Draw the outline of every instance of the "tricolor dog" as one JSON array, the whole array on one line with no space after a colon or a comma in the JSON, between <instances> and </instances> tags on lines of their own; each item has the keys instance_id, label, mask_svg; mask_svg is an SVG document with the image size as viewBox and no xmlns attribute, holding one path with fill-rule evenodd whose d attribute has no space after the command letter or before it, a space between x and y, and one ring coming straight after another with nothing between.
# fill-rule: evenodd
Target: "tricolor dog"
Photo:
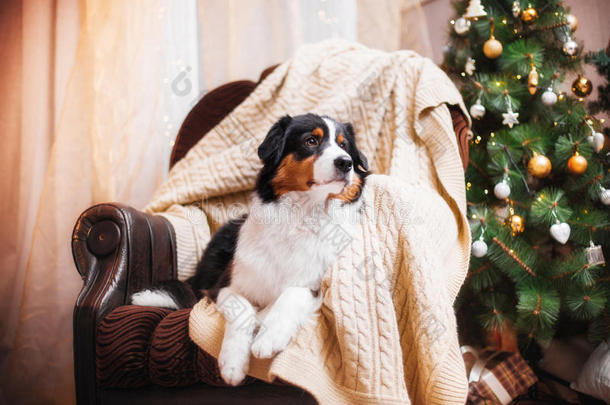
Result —
<instances>
[{"instance_id":1,"label":"tricolor dog","mask_svg":"<svg viewBox=\"0 0 610 405\"><path fill-rule=\"evenodd\" d=\"M205 294L216 300L217 309L225 318L225 332L218 361L222 377L228 384L237 385L243 380L248 370L250 354L258 358L269 358L283 350L296 335L300 327L314 315L321 305L320 286L324 274L342 252L335 240L349 238L358 224L361 205L360 199L368 172L367 160L357 147L352 124L338 122L328 117L311 114L285 116L273 125L257 152L264 166L259 173L248 214L225 224L211 239L198 266L197 274L184 283L172 281L132 295L132 304L176 308L190 307Z\"/></svg>"}]
</instances>

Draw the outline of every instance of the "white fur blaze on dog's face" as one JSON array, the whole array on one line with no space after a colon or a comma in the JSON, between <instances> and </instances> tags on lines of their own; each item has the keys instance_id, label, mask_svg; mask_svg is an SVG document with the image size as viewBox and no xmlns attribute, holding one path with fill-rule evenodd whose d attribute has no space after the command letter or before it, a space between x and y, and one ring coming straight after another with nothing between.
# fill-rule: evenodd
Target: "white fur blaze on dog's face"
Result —
<instances>
[{"instance_id":1,"label":"white fur blaze on dog's face","mask_svg":"<svg viewBox=\"0 0 610 405\"><path fill-rule=\"evenodd\" d=\"M353 163L349 153L338 144L343 142L344 134L338 133L336 123L329 118L323 118L328 134L327 142L324 143L324 148L315 161L313 171L316 191L323 191L326 193L339 193L346 186L351 185L354 175Z\"/></svg>"}]
</instances>

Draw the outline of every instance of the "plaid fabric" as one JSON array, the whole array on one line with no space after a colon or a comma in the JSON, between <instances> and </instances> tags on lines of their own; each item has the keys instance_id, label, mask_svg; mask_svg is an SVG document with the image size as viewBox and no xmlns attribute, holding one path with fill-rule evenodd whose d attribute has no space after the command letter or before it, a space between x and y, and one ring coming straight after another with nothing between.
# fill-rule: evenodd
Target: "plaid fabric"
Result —
<instances>
[{"instance_id":1,"label":"plaid fabric","mask_svg":"<svg viewBox=\"0 0 610 405\"><path fill-rule=\"evenodd\" d=\"M468 404L480 405L485 404L505 404L517 397L526 393L531 386L537 382L537 378L534 373L519 353L503 352L496 356L487 363L479 381L470 383L469 387ZM506 394L495 392L494 386L500 384L510 399L506 401ZM484 352L480 357L484 359L494 352Z\"/></svg>"}]
</instances>

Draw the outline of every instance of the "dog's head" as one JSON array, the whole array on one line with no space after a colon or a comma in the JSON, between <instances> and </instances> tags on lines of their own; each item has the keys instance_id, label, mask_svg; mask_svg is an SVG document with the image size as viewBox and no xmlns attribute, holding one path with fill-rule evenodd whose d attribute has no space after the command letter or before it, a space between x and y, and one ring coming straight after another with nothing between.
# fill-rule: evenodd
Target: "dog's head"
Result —
<instances>
[{"instance_id":1,"label":"dog's head","mask_svg":"<svg viewBox=\"0 0 610 405\"><path fill-rule=\"evenodd\" d=\"M337 198L349 203L359 199L365 178L369 174L367 158L358 150L352 125L348 123L340 123L328 117L311 114L306 114L293 117L285 116L275 123L258 149L258 154L264 165L257 180L257 193L264 202L271 202L290 192L305 192L315 201L321 201L331 198Z\"/></svg>"}]
</instances>

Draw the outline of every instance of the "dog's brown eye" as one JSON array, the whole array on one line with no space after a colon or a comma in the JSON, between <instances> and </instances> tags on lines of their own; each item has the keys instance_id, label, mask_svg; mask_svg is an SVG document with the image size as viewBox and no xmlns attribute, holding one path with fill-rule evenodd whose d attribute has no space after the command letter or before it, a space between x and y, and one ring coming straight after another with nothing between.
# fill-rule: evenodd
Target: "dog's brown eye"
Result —
<instances>
[{"instance_id":1,"label":"dog's brown eye","mask_svg":"<svg viewBox=\"0 0 610 405\"><path fill-rule=\"evenodd\" d=\"M313 136L310 136L305 139L305 143L307 146L311 146L311 147L319 145L318 144L318 140L317 138Z\"/></svg>"},{"instance_id":2,"label":"dog's brown eye","mask_svg":"<svg viewBox=\"0 0 610 405\"><path fill-rule=\"evenodd\" d=\"M341 141L343 142L340 142L338 146L341 148L345 150L347 150L347 142L345 141Z\"/></svg>"}]
</instances>

